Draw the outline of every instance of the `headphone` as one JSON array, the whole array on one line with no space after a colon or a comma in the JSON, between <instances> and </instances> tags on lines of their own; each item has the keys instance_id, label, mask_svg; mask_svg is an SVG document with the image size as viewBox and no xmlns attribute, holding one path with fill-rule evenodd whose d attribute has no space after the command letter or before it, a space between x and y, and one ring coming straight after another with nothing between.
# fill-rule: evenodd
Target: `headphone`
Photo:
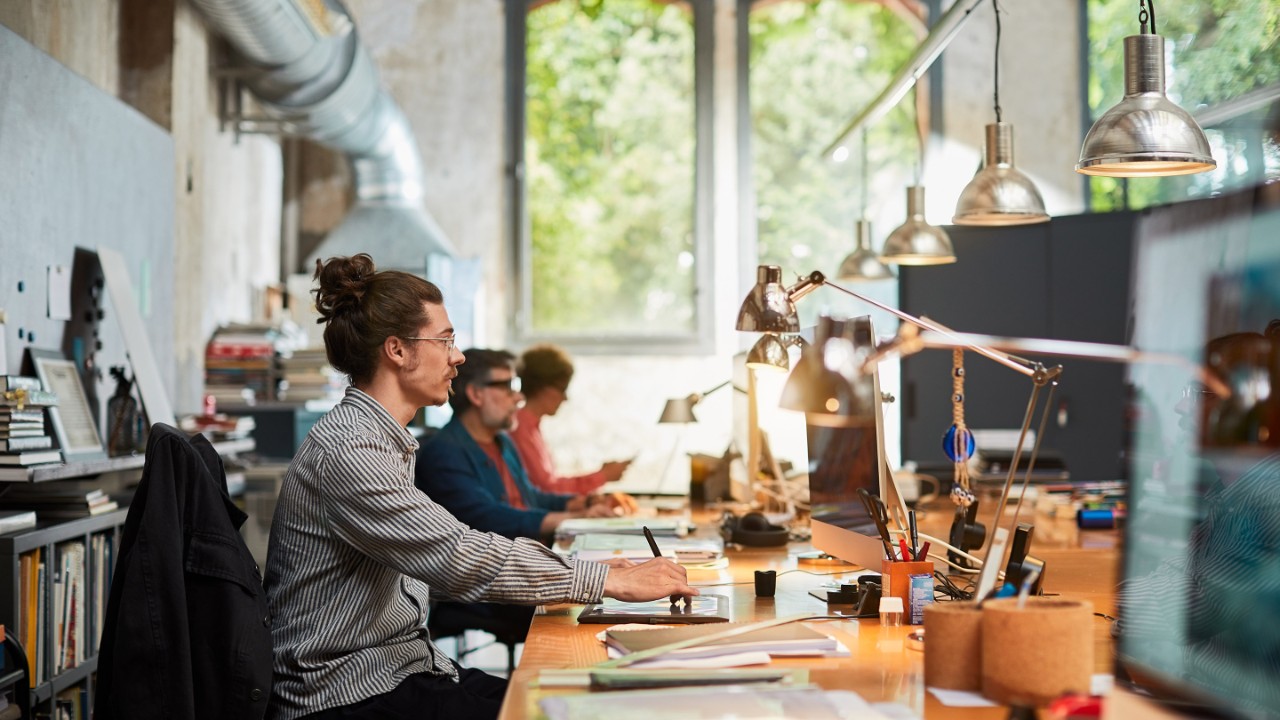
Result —
<instances>
[{"instance_id":1,"label":"headphone","mask_svg":"<svg viewBox=\"0 0 1280 720\"><path fill-rule=\"evenodd\" d=\"M789 541L790 533L787 528L771 524L761 512L751 512L739 517L726 513L723 519L721 532L727 542L753 547L769 547L785 545Z\"/></svg>"}]
</instances>

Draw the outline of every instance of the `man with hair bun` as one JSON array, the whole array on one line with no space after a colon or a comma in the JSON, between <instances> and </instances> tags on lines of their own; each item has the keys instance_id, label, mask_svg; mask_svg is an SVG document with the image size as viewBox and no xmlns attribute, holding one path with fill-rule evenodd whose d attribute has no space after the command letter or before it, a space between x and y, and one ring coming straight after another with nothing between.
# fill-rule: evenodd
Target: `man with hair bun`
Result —
<instances>
[{"instance_id":1,"label":"man with hair bun","mask_svg":"<svg viewBox=\"0 0 1280 720\"><path fill-rule=\"evenodd\" d=\"M697 596L681 567L662 557L626 568L562 559L538 542L476 531L460 522L414 486L416 439L405 428L422 407L447 402L457 366L463 363L440 291L433 284L407 273L377 270L368 254L318 261L316 298L329 362L352 381L342 401L317 422L303 442L284 477L273 521L264 583L270 603L275 678L267 716L276 720L348 720L396 717L431 718L493 718L499 712L507 681L473 669L463 669L436 648L425 629L431 598L533 605L558 602L592 603L606 596L626 601L652 601L672 595Z\"/></svg>"}]
</instances>

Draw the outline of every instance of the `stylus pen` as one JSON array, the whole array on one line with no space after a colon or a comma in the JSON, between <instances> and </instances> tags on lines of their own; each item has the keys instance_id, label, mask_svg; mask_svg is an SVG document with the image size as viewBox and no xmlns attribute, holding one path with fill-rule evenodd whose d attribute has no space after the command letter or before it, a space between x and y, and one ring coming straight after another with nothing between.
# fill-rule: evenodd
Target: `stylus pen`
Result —
<instances>
[{"instance_id":1,"label":"stylus pen","mask_svg":"<svg viewBox=\"0 0 1280 720\"><path fill-rule=\"evenodd\" d=\"M657 544L651 531L647 526L643 526L642 529L645 537L649 545L654 557L662 557L662 554Z\"/></svg>"}]
</instances>

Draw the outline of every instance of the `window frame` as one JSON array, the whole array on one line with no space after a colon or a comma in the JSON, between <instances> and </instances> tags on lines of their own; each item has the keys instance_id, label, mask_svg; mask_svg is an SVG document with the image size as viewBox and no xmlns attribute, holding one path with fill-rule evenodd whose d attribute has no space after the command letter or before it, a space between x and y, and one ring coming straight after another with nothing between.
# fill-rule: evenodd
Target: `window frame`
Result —
<instances>
[{"instance_id":1,"label":"window frame","mask_svg":"<svg viewBox=\"0 0 1280 720\"><path fill-rule=\"evenodd\" d=\"M706 354L714 351L714 261L713 155L714 0L683 0L692 7L694 32L694 203L693 220L695 267L693 295L694 327L692 332L651 335L635 333L605 334L536 331L532 326L532 246L531 223L528 213L525 153L526 117L527 13L549 0L505 0L506 27L505 36L506 76L505 91L507 112L505 169L508 205L508 234L512 253L507 275L511 283L509 322L509 334L519 346L540 342L554 342L577 354Z\"/></svg>"}]
</instances>

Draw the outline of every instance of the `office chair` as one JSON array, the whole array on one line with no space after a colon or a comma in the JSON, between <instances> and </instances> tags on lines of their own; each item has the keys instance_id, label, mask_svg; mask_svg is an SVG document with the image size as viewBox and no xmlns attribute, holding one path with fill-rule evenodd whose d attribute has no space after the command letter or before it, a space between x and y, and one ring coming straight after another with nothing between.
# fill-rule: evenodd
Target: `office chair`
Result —
<instances>
[{"instance_id":1,"label":"office chair","mask_svg":"<svg viewBox=\"0 0 1280 720\"><path fill-rule=\"evenodd\" d=\"M466 630L478 630L494 636L495 642L507 646L507 672L508 677L514 672L516 647L524 642L534 613L535 607L482 603L461 603L432 601L428 619L428 630L433 642L446 638L454 638L457 646L457 660L460 664L465 657L489 646L494 643L488 643L472 648L466 647L465 636Z\"/></svg>"}]
</instances>

